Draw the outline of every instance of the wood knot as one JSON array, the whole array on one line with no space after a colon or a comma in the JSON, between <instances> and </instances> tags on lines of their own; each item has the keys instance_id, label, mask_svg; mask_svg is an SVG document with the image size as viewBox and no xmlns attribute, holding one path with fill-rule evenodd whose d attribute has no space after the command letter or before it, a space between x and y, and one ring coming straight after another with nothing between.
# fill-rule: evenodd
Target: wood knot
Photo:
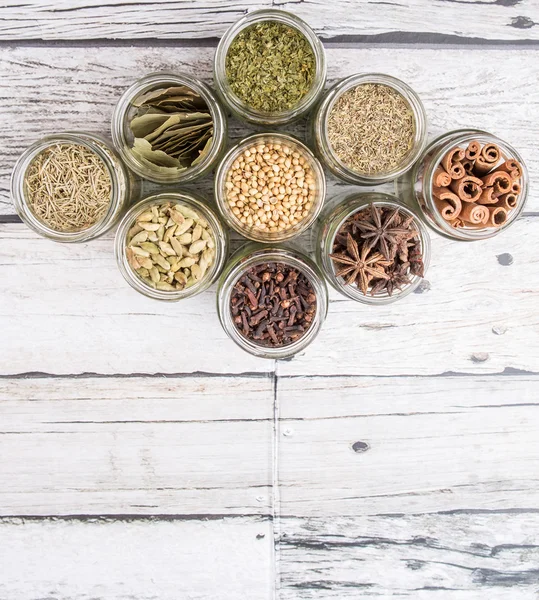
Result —
<instances>
[{"instance_id":1,"label":"wood knot","mask_svg":"<svg viewBox=\"0 0 539 600\"><path fill-rule=\"evenodd\" d=\"M353 451L357 453L362 453L367 451L371 447L366 442L360 441L358 441L354 443L353 442L352 447Z\"/></svg>"}]
</instances>

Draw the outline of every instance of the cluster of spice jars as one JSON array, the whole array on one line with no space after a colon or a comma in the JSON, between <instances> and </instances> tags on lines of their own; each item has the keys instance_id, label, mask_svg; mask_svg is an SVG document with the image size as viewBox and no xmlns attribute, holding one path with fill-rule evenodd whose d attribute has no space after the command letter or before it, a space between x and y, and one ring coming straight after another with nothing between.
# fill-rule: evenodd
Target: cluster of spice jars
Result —
<instances>
[{"instance_id":1,"label":"cluster of spice jars","mask_svg":"<svg viewBox=\"0 0 539 600\"><path fill-rule=\"evenodd\" d=\"M325 320L328 304L326 282L346 297L365 304L386 304L405 297L418 287L430 261L430 241L423 222L437 232L456 240L475 240L495 235L509 226L522 211L528 192L528 174L522 159L510 145L481 130L451 131L427 146L427 117L420 98L407 84L386 74L355 74L340 81L324 93L326 62L323 45L307 23L289 13L274 9L250 12L225 32L214 57L215 90L193 76L169 73L151 74L135 82L119 99L112 118L113 147L100 137L80 131L45 137L29 148L19 160L12 175L12 197L18 213L28 226L54 241L83 242L101 235L121 220L114 242L119 271L134 289L150 298L173 301L191 297L209 288L218 278L217 309L224 330L241 348L259 357L281 358L292 356L313 341ZM309 112L307 144L290 135L272 130L251 135L227 150L227 120L225 107L238 118L261 127L287 124ZM396 180L397 197L383 193L349 191L326 202L325 168L337 178L355 185L376 185ZM177 187L197 180L214 170L214 202ZM310 230L315 251L313 260L289 241ZM139 200L142 180L168 185L167 190ZM229 258L229 228L249 241ZM80 201L101 194L92 210L80 211ZM82 164L64 166L65 156ZM77 170L76 191L69 177Z\"/></svg>"}]
</instances>

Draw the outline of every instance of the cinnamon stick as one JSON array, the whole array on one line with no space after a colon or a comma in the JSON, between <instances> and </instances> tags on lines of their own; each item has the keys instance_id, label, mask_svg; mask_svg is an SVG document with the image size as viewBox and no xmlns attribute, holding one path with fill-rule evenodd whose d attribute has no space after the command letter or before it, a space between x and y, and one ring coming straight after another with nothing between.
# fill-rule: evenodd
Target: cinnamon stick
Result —
<instances>
[{"instance_id":1,"label":"cinnamon stick","mask_svg":"<svg viewBox=\"0 0 539 600\"><path fill-rule=\"evenodd\" d=\"M517 207L518 201L518 196L512 192L510 193L499 196L496 200L498 200L494 206L499 207L503 207L508 211L512 210Z\"/></svg>"},{"instance_id":2,"label":"cinnamon stick","mask_svg":"<svg viewBox=\"0 0 539 600\"><path fill-rule=\"evenodd\" d=\"M444 170L442 166L438 166L434 174L433 180L434 186L439 187L448 187L451 182L451 176Z\"/></svg>"},{"instance_id":3,"label":"cinnamon stick","mask_svg":"<svg viewBox=\"0 0 539 600\"><path fill-rule=\"evenodd\" d=\"M506 160L501 166L497 167L497 170L502 171L506 171L510 176L512 180L518 180L522 175L522 168L519 162L515 159Z\"/></svg>"},{"instance_id":4,"label":"cinnamon stick","mask_svg":"<svg viewBox=\"0 0 539 600\"><path fill-rule=\"evenodd\" d=\"M483 189L480 198L476 202L483 205L491 205L497 203L497 197L493 196L495 191L493 187L488 187Z\"/></svg>"},{"instance_id":5,"label":"cinnamon stick","mask_svg":"<svg viewBox=\"0 0 539 600\"><path fill-rule=\"evenodd\" d=\"M492 142L482 147L480 154L477 158L474 165L474 173L478 176L484 175L494 168L500 160L501 152L498 146Z\"/></svg>"},{"instance_id":6,"label":"cinnamon stick","mask_svg":"<svg viewBox=\"0 0 539 600\"><path fill-rule=\"evenodd\" d=\"M446 172L450 175L452 179L459 179L465 175L465 171L460 161L462 161L465 157L465 152L462 148L456 147L449 151L442 159L441 163Z\"/></svg>"},{"instance_id":7,"label":"cinnamon stick","mask_svg":"<svg viewBox=\"0 0 539 600\"><path fill-rule=\"evenodd\" d=\"M462 208L462 202L458 196L445 188L446 191L440 190L434 198L434 202L442 217L447 221L451 221L455 219L460 215Z\"/></svg>"},{"instance_id":8,"label":"cinnamon stick","mask_svg":"<svg viewBox=\"0 0 539 600\"><path fill-rule=\"evenodd\" d=\"M480 154L481 150L481 145L479 141L475 140L470 142L465 152L465 158L471 161L475 161Z\"/></svg>"},{"instance_id":9,"label":"cinnamon stick","mask_svg":"<svg viewBox=\"0 0 539 600\"><path fill-rule=\"evenodd\" d=\"M511 192L518 195L521 191L521 184L517 181L513 181L511 188Z\"/></svg>"},{"instance_id":10,"label":"cinnamon stick","mask_svg":"<svg viewBox=\"0 0 539 600\"><path fill-rule=\"evenodd\" d=\"M466 174L469 175L473 175L473 173L474 161L470 159L464 159L461 163L463 166Z\"/></svg>"},{"instance_id":11,"label":"cinnamon stick","mask_svg":"<svg viewBox=\"0 0 539 600\"><path fill-rule=\"evenodd\" d=\"M464 202L477 202L482 192L483 181L481 179L468 175L458 180L453 180L450 185L451 190Z\"/></svg>"},{"instance_id":12,"label":"cinnamon stick","mask_svg":"<svg viewBox=\"0 0 539 600\"><path fill-rule=\"evenodd\" d=\"M460 218L473 226L477 225L486 224L490 216L489 209L485 206L474 203L468 203L463 203L462 209L460 214Z\"/></svg>"},{"instance_id":13,"label":"cinnamon stick","mask_svg":"<svg viewBox=\"0 0 539 600\"><path fill-rule=\"evenodd\" d=\"M502 194L508 193L511 189L512 181L510 175L505 171L501 171L497 170L490 173L481 178L485 187L493 187L494 191L493 195L496 197Z\"/></svg>"},{"instance_id":14,"label":"cinnamon stick","mask_svg":"<svg viewBox=\"0 0 539 600\"><path fill-rule=\"evenodd\" d=\"M504 207L498 206L488 207L489 213L489 217L487 221L487 226L492 227L499 227L505 223L507 219L507 211Z\"/></svg>"}]
</instances>

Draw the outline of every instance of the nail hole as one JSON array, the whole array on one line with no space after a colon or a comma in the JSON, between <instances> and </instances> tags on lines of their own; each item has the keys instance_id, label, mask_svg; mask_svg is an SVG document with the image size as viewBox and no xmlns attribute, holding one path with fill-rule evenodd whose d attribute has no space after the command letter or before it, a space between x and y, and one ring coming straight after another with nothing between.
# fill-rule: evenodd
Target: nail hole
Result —
<instances>
[{"instance_id":1,"label":"nail hole","mask_svg":"<svg viewBox=\"0 0 539 600\"><path fill-rule=\"evenodd\" d=\"M366 442L358 441L352 445L353 452L360 453L365 452L371 447Z\"/></svg>"},{"instance_id":2,"label":"nail hole","mask_svg":"<svg viewBox=\"0 0 539 600\"><path fill-rule=\"evenodd\" d=\"M514 260L513 256L509 253L503 253L499 255L497 255L497 259L500 265L504 266L508 266L512 264L513 264Z\"/></svg>"}]
</instances>

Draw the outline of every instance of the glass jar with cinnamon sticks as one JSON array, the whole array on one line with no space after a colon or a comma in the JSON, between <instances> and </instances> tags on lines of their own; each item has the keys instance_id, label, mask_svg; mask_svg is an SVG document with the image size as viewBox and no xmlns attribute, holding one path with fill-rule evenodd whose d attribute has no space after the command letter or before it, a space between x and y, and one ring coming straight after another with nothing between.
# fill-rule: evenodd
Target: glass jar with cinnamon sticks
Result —
<instances>
[{"instance_id":1,"label":"glass jar with cinnamon sticks","mask_svg":"<svg viewBox=\"0 0 539 600\"><path fill-rule=\"evenodd\" d=\"M412 183L415 199L429 226L439 233L454 240L471 241L493 237L511 225L522 212L528 193L528 171L521 157L511 145L485 131L470 129L450 131L434 140L425 151L413 170Z\"/></svg>"}]
</instances>

